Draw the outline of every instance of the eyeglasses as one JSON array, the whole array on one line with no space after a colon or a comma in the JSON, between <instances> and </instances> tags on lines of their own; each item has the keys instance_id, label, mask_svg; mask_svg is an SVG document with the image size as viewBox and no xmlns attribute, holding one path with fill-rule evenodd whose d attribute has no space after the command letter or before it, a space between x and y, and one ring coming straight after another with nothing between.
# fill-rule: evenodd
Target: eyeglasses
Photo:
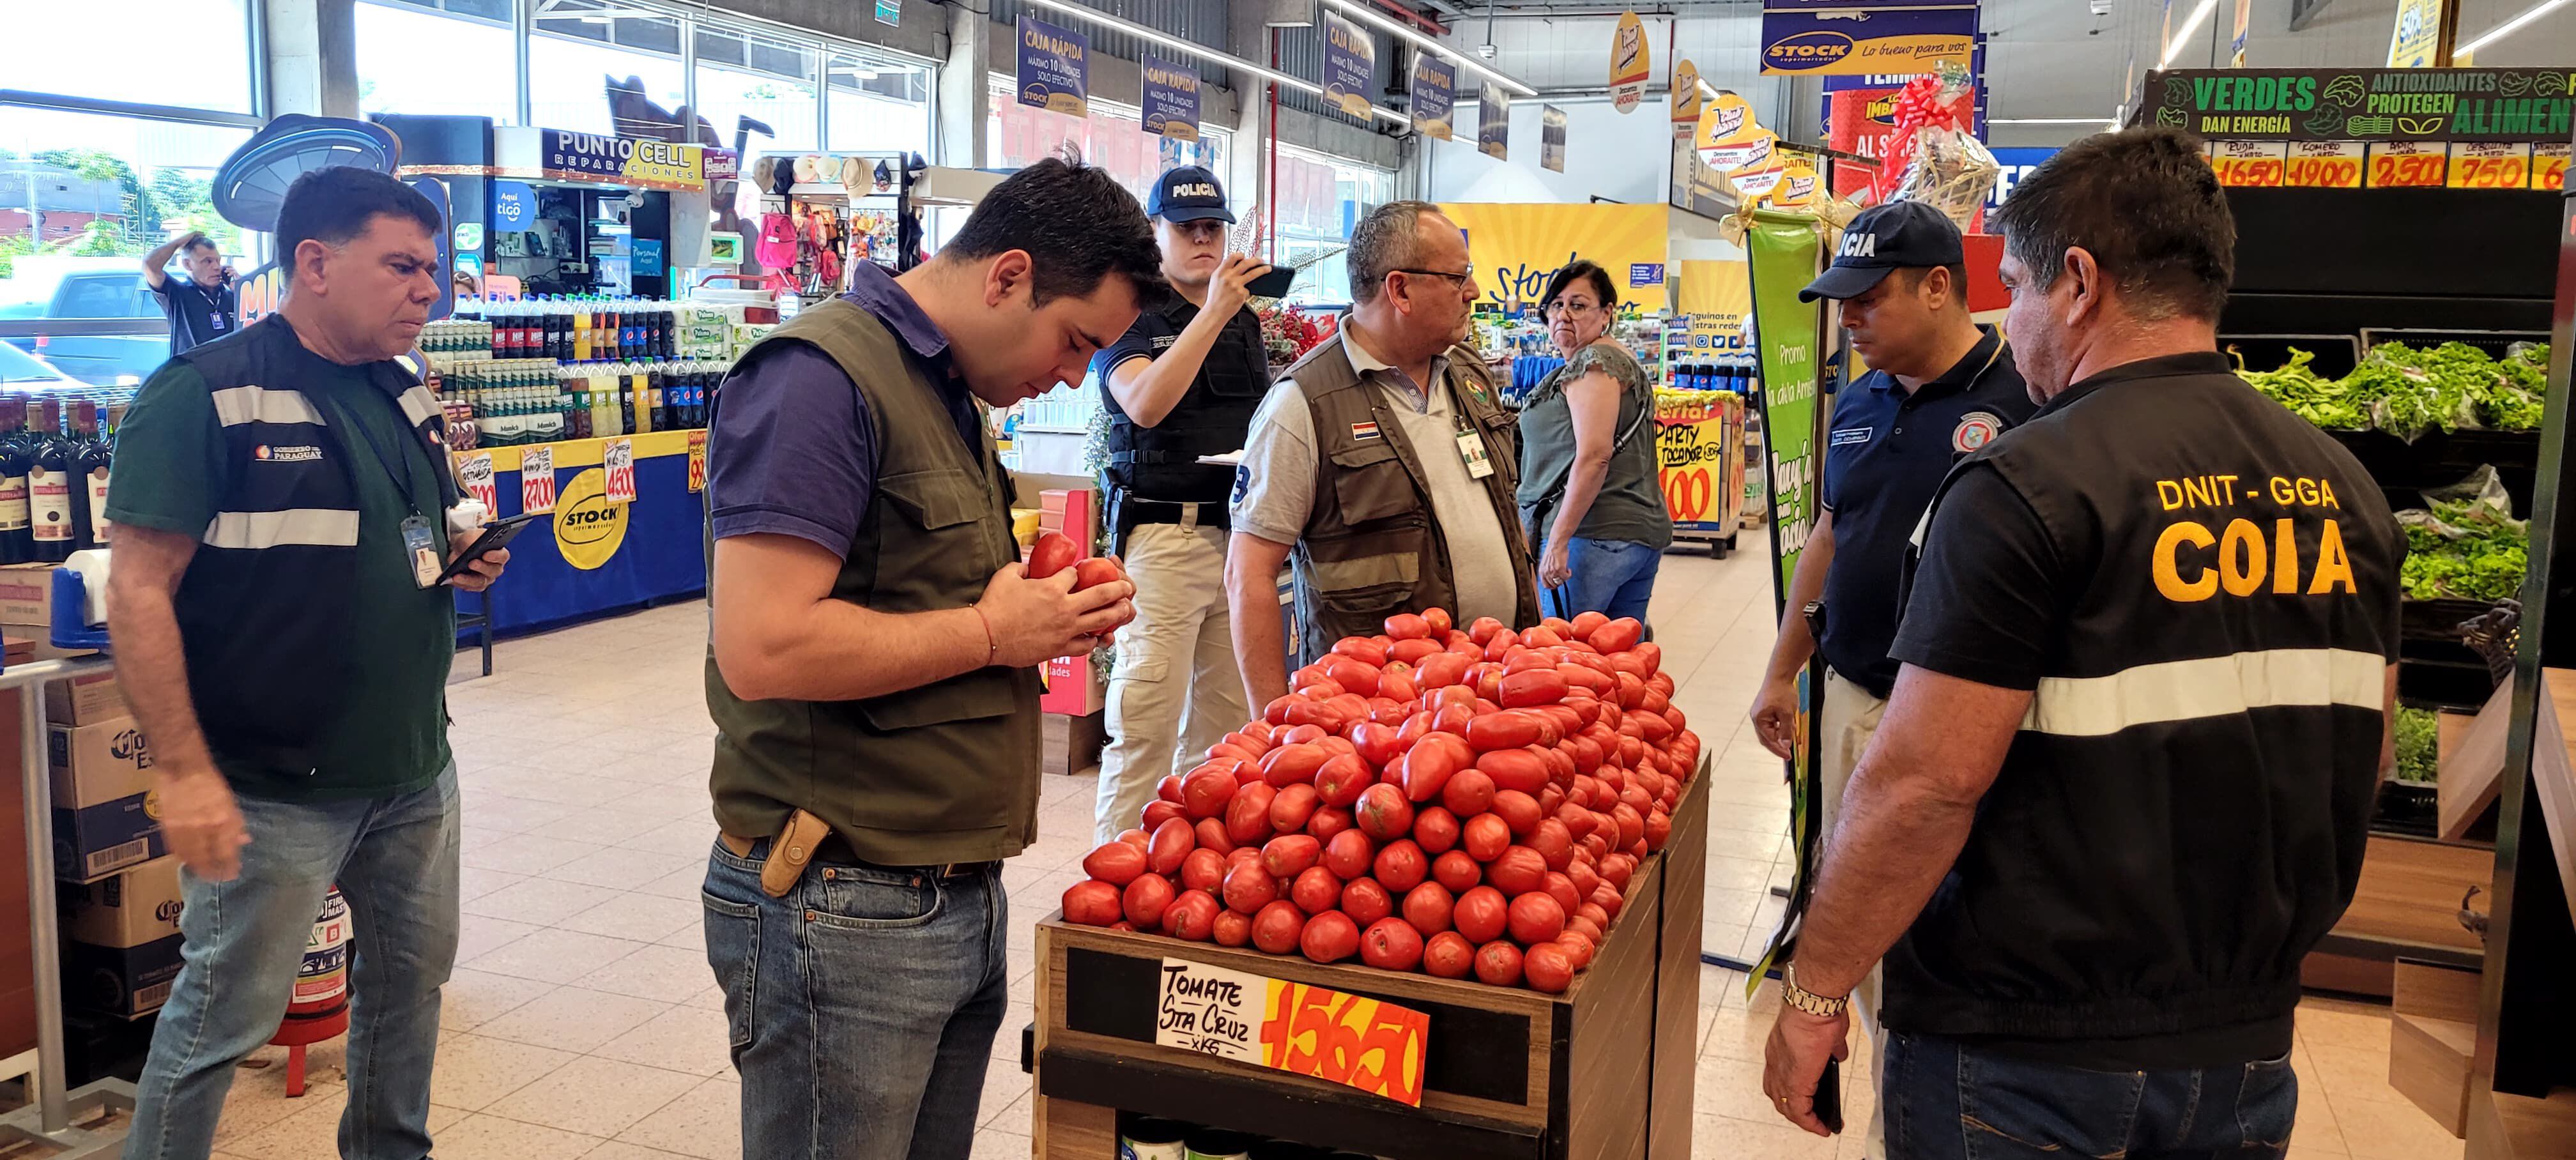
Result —
<instances>
[{"instance_id":1,"label":"eyeglasses","mask_svg":"<svg viewBox=\"0 0 2576 1160\"><path fill-rule=\"evenodd\" d=\"M1462 286L1469 286L1474 284L1474 268L1471 262L1464 271L1454 272L1420 269L1399 269L1392 272L1412 275L1438 277L1452 280Z\"/></svg>"},{"instance_id":2,"label":"eyeglasses","mask_svg":"<svg viewBox=\"0 0 2576 1160\"><path fill-rule=\"evenodd\" d=\"M1547 303L1542 309L1543 314L1550 317L1565 317L1570 318L1583 317L1606 309L1598 304L1577 302L1558 301Z\"/></svg>"}]
</instances>

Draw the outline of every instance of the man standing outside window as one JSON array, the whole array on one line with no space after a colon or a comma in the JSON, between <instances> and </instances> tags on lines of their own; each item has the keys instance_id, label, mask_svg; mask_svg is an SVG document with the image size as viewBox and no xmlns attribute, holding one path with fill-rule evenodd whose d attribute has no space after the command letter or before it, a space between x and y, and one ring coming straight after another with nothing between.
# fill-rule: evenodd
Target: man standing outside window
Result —
<instances>
[{"instance_id":1,"label":"man standing outside window","mask_svg":"<svg viewBox=\"0 0 2576 1160\"><path fill-rule=\"evenodd\" d=\"M242 331L175 357L146 382L121 428L106 517L117 526L108 615L123 690L152 748L161 824L182 865L184 964L162 1011L138 1088L126 1159L206 1158L237 1062L271 1038L286 1008L314 919L335 882L345 895L354 927L348 1105L338 1135L345 1156L424 1157L442 988L459 936L458 793L443 698L455 648L454 601L439 566L473 534L445 460L443 415L409 354L441 291L439 215L429 201L388 175L340 166L304 174L286 192L275 235L290 278L281 309ZM453 586L481 592L501 571L506 551L475 562Z\"/></svg>"},{"instance_id":2,"label":"man standing outside window","mask_svg":"<svg viewBox=\"0 0 2576 1160\"><path fill-rule=\"evenodd\" d=\"M1237 477L1226 571L1236 655L1255 711L1287 692L1288 668L1275 584L1281 565L1294 554L1300 655L1311 660L1344 636L1378 634L1387 615L1439 607L1462 627L1483 616L1520 629L1538 621L1535 569L1514 498L1520 462L1515 415L1501 406L1481 358L1462 344L1479 291L1463 231L1429 202L1396 201L1373 210L1354 228L1347 256L1354 306L1335 333L1291 367L1262 404Z\"/></svg>"},{"instance_id":3,"label":"man standing outside window","mask_svg":"<svg viewBox=\"0 0 2576 1160\"><path fill-rule=\"evenodd\" d=\"M1136 587L1137 622L1120 633L1108 691L1108 747L1101 761L1095 841L1104 844L1136 824L1160 777L1189 771L1206 748L1250 718L1232 648L1224 580L1231 470L1198 459L1240 451L1270 379L1259 320L1248 307L1249 284L1271 269L1248 255L1226 253L1226 226L1235 221L1217 179L1205 168L1184 165L1157 178L1147 202L1171 290L1146 307L1124 337L1094 360L1110 425L1103 477L1113 553L1121 556Z\"/></svg>"},{"instance_id":4,"label":"man standing outside window","mask_svg":"<svg viewBox=\"0 0 2576 1160\"><path fill-rule=\"evenodd\" d=\"M860 262L849 293L808 309L745 355L719 394L708 450L712 618L705 693L719 733L710 781L722 837L711 853L704 894L708 959L726 995L746 1157L964 1160L990 1053L1006 1004L1007 903L998 867L1034 839L1040 761L1039 664L1096 648L1100 637L1133 618L1132 585L1120 580L1073 592L1074 570L1032 581L1015 558L1009 483L984 422L984 407L1006 407L1082 378L1091 356L1136 322L1140 300L1160 288L1153 234L1133 198L1104 170L1048 159L1001 181L932 261L897 276Z\"/></svg>"},{"instance_id":5,"label":"man standing outside window","mask_svg":"<svg viewBox=\"0 0 2576 1160\"><path fill-rule=\"evenodd\" d=\"M193 230L149 252L143 260L143 280L159 302L170 323L171 355L176 356L238 329L238 304L232 267L224 262L218 245L204 232ZM173 280L165 270L175 253L188 277Z\"/></svg>"},{"instance_id":6,"label":"man standing outside window","mask_svg":"<svg viewBox=\"0 0 2576 1160\"><path fill-rule=\"evenodd\" d=\"M1900 664L1889 656L1901 608L1900 579L1910 540L1940 482L1956 462L2027 420L2036 408L2002 336L1969 318L1963 238L1948 217L1920 202L1900 201L1863 212L1846 228L1833 266L1800 292L1802 300L1836 299L1854 349L1871 369L1836 393L1820 494L1823 510L1799 555L1765 681L1750 715L1760 742L1783 759L1790 757L1797 718L1797 679L1818 652L1828 664L1821 697L1821 833L1831 832L1849 776L1881 719ZM1877 1039L1878 973L1874 970L1854 994L1864 1029ZM1872 1121L1868 1151L1872 1160L1885 1157L1877 1121Z\"/></svg>"},{"instance_id":7,"label":"man standing outside window","mask_svg":"<svg viewBox=\"0 0 2576 1160\"><path fill-rule=\"evenodd\" d=\"M1768 1047L1764 1092L1791 1121L1822 1134L1811 1103L1825 1061L1846 1051L1846 998L1885 955L1883 1115L1893 1157L2282 1155L2298 1101L2289 1054L2302 962L2353 898L2395 695L2401 538L2379 488L2339 443L2241 383L2214 344L2236 242L2228 205L2195 137L2156 127L2088 137L2040 167L1997 215L2014 346L2040 411L1951 472L1935 499L1893 654L1903 665L1882 723L1845 792Z\"/></svg>"}]
</instances>

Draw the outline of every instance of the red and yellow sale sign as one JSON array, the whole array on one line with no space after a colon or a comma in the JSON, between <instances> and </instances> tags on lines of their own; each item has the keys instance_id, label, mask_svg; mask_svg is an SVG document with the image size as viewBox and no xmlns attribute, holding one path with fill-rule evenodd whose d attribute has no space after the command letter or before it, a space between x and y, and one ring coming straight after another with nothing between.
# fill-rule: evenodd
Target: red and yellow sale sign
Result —
<instances>
[{"instance_id":1,"label":"red and yellow sale sign","mask_svg":"<svg viewBox=\"0 0 2576 1160\"><path fill-rule=\"evenodd\" d=\"M2505 142L2455 142L2450 145L2447 187L2458 189L2497 189L2518 190L2529 188L2531 173L2531 146L2527 143Z\"/></svg>"},{"instance_id":2,"label":"red and yellow sale sign","mask_svg":"<svg viewBox=\"0 0 2576 1160\"><path fill-rule=\"evenodd\" d=\"M1312 1077L1419 1107L1422 1097L1428 1026L1426 1013L1373 999L1186 960L1164 959L1157 1015L1156 1043Z\"/></svg>"},{"instance_id":3,"label":"red and yellow sale sign","mask_svg":"<svg viewBox=\"0 0 2576 1160\"><path fill-rule=\"evenodd\" d=\"M2308 142L2288 141L2284 184L2290 187L2356 189L2362 187L2362 173L2365 156L2363 143L2350 141Z\"/></svg>"},{"instance_id":4,"label":"red and yellow sale sign","mask_svg":"<svg viewBox=\"0 0 2576 1160\"><path fill-rule=\"evenodd\" d=\"M2572 153L2576 153L2576 145L2563 141L2534 143L2531 147L2530 189L2555 192L2563 189L2564 174L2569 164Z\"/></svg>"},{"instance_id":5,"label":"red and yellow sale sign","mask_svg":"<svg viewBox=\"0 0 2576 1160\"><path fill-rule=\"evenodd\" d=\"M2443 141L2389 141L2370 144L2364 184L2366 188L2441 187L2445 184L2447 153Z\"/></svg>"},{"instance_id":6,"label":"red and yellow sale sign","mask_svg":"<svg viewBox=\"0 0 2576 1160\"><path fill-rule=\"evenodd\" d=\"M2285 156L2283 143L2274 142L2223 140L2212 143L2210 161L2222 185L2234 187L2279 187L2285 183Z\"/></svg>"}]
</instances>

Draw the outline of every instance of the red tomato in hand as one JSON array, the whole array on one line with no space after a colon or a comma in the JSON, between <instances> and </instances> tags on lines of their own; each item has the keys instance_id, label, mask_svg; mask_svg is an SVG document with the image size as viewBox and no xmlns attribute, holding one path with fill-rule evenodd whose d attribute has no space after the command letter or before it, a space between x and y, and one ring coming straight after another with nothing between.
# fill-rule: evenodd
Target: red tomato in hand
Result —
<instances>
[{"instance_id":1,"label":"red tomato in hand","mask_svg":"<svg viewBox=\"0 0 2576 1160\"><path fill-rule=\"evenodd\" d=\"M1062 905L1065 919L1076 924L1095 926L1106 926L1124 917L1121 891L1117 886L1102 880L1087 880L1070 886L1063 895Z\"/></svg>"},{"instance_id":2,"label":"red tomato in hand","mask_svg":"<svg viewBox=\"0 0 2576 1160\"><path fill-rule=\"evenodd\" d=\"M1079 561L1075 566L1076 578L1073 589L1079 591L1105 583L1127 580L1126 574L1117 561L1103 557L1091 557Z\"/></svg>"},{"instance_id":3,"label":"red tomato in hand","mask_svg":"<svg viewBox=\"0 0 2576 1160\"><path fill-rule=\"evenodd\" d=\"M1252 926L1252 942L1260 950L1273 954L1287 954L1297 949L1307 920L1305 915L1293 904L1284 900L1270 903L1254 916Z\"/></svg>"},{"instance_id":4,"label":"red tomato in hand","mask_svg":"<svg viewBox=\"0 0 2576 1160\"><path fill-rule=\"evenodd\" d=\"M1317 963L1333 963L1349 957L1358 950L1360 931L1348 915L1333 911L1325 911L1307 922L1301 935L1299 945L1306 957Z\"/></svg>"},{"instance_id":5,"label":"red tomato in hand","mask_svg":"<svg viewBox=\"0 0 2576 1160\"><path fill-rule=\"evenodd\" d=\"M1474 969L1475 945L1455 931L1441 931L1431 935L1426 944L1422 969L1434 976L1453 979L1467 977Z\"/></svg>"},{"instance_id":6,"label":"red tomato in hand","mask_svg":"<svg viewBox=\"0 0 2576 1160\"><path fill-rule=\"evenodd\" d=\"M1501 892L1490 886L1476 886L1460 894L1454 903L1452 920L1458 932L1470 940L1480 944L1492 941L1502 936L1508 926L1508 902Z\"/></svg>"},{"instance_id":7,"label":"red tomato in hand","mask_svg":"<svg viewBox=\"0 0 2576 1160\"><path fill-rule=\"evenodd\" d=\"M1072 566L1080 555L1080 550L1070 538L1060 533L1050 532L1041 535L1034 544L1024 567L1025 574L1030 579L1045 579Z\"/></svg>"}]
</instances>

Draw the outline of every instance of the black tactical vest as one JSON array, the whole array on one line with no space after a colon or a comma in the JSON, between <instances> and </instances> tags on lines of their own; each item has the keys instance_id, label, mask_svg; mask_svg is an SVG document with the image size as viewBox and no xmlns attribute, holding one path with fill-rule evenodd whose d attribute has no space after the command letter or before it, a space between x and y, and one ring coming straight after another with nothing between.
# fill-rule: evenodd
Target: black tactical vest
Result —
<instances>
[{"instance_id":1,"label":"black tactical vest","mask_svg":"<svg viewBox=\"0 0 2576 1160\"><path fill-rule=\"evenodd\" d=\"M1242 449L1253 417L1271 382L1257 316L1247 307L1228 320L1187 392L1159 424L1148 428L1131 421L1103 381L1103 404L1110 421L1108 436L1109 459L1102 472L1108 484L1141 499L1173 503L1225 503L1233 480L1232 468L1199 464L1198 458ZM1176 333L1186 327L1199 309L1174 293L1152 311L1165 319Z\"/></svg>"}]
</instances>

